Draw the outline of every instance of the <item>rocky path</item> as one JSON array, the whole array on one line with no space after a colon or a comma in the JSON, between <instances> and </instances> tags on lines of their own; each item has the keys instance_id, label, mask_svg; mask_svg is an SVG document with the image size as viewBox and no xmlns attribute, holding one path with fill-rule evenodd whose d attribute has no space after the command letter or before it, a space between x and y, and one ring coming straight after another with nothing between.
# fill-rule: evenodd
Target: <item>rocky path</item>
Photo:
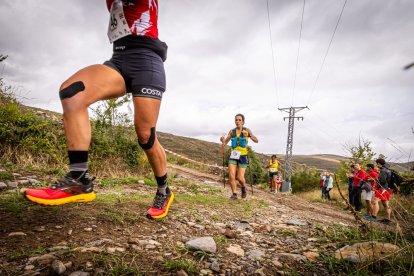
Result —
<instances>
[{"instance_id":1,"label":"rocky path","mask_svg":"<svg viewBox=\"0 0 414 276\"><path fill-rule=\"evenodd\" d=\"M96 201L86 204L74 204L51 207L35 205L23 199L21 191L28 187L43 185L51 181L52 176L42 176L22 171L15 172L12 179L0 181L0 275L210 275L272 275L296 272L305 275L328 275L332 273L324 261L327 255L332 253L342 245L326 241L325 232L328 227L334 225L350 226L354 223L353 217L333 206L308 202L291 194L272 194L260 189L254 189L254 194L249 193L247 200L229 201L229 187L224 189L219 176L203 173L171 164L169 173L174 175L171 186L176 195L176 199L167 218L160 221L148 220L144 215L147 208L151 203L154 187L141 181L124 185L103 186L98 183L96 189L98 196ZM2 174L9 173L3 169Z\"/></svg>"}]
</instances>

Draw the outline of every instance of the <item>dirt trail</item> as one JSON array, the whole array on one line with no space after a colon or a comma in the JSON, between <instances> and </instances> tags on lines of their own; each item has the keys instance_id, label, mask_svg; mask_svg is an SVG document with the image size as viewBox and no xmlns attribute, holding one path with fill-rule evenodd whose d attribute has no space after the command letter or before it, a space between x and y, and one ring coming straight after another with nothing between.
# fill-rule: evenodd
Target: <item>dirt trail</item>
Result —
<instances>
[{"instance_id":1,"label":"dirt trail","mask_svg":"<svg viewBox=\"0 0 414 276\"><path fill-rule=\"evenodd\" d=\"M249 195L251 199L259 199L264 200L276 208L280 208L282 206L290 207L290 212L286 214L292 217L300 217L312 221L323 223L344 223L348 224L356 222L354 218L351 214L345 212L338 207L330 204L310 202L293 194L287 193L282 193L272 194L268 191L256 186L253 189L253 196L251 196L251 188L249 185ZM219 188L223 188L223 178L219 176L201 172L188 168L176 165L169 165L172 171L183 177L204 183L204 185L210 185ZM222 193L225 197L230 195L230 188L227 182L226 184L226 188Z\"/></svg>"},{"instance_id":2,"label":"dirt trail","mask_svg":"<svg viewBox=\"0 0 414 276\"><path fill-rule=\"evenodd\" d=\"M252 196L250 188L247 199L233 201L228 199L230 192L229 186L223 187L221 176L202 172L180 166L169 164L169 173L174 176L171 186L176 198L167 217L159 222L145 218L146 209L151 205L155 187L141 182L110 186L96 185L97 199L88 204L79 203L53 207L36 205L23 199L19 189L38 185L42 181L50 183L52 177L23 171L15 172L13 181L7 182L8 189L0 191L0 275L46 275L57 274L55 269L58 265L66 267L60 275L69 275L73 273L90 273L81 275L173 275L181 269L193 275L276 275L294 268L302 274L331 275L330 269L321 264L311 268L302 266L308 256L338 249L330 243L321 245L318 241L323 233L316 224L325 227L335 224L354 225L353 217L332 205L312 203L291 194L272 194L255 186ZM184 243L198 237L213 237L217 252L199 255L188 249Z\"/></svg>"}]
</instances>

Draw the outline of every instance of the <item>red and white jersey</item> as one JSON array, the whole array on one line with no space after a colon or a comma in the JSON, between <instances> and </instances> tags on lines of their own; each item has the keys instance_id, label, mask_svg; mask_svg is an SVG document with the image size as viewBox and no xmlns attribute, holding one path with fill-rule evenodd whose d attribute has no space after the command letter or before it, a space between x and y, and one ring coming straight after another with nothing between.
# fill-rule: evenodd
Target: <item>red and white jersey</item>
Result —
<instances>
[{"instance_id":1,"label":"red and white jersey","mask_svg":"<svg viewBox=\"0 0 414 276\"><path fill-rule=\"evenodd\" d=\"M111 42L118 40L118 39L128 35L145 36L157 39L158 35L157 20L158 22L158 0L106 0L107 7L111 14L111 18L108 33Z\"/></svg>"}]
</instances>

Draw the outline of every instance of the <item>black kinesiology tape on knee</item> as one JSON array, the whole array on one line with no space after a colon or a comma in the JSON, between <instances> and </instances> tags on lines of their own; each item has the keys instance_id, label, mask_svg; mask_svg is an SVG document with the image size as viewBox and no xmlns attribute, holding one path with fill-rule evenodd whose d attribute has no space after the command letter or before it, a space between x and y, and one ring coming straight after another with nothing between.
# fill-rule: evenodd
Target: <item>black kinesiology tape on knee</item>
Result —
<instances>
[{"instance_id":1,"label":"black kinesiology tape on knee","mask_svg":"<svg viewBox=\"0 0 414 276\"><path fill-rule=\"evenodd\" d=\"M60 99L63 100L67 98L69 98L82 91L85 89L84 83L82 81L78 81L71 84L59 92Z\"/></svg>"},{"instance_id":2,"label":"black kinesiology tape on knee","mask_svg":"<svg viewBox=\"0 0 414 276\"><path fill-rule=\"evenodd\" d=\"M151 129L151 133L147 143L143 144L139 142L139 139L138 141L139 145L145 150L147 150L151 149L155 141L155 135L156 137L155 131L155 127L152 127Z\"/></svg>"}]
</instances>

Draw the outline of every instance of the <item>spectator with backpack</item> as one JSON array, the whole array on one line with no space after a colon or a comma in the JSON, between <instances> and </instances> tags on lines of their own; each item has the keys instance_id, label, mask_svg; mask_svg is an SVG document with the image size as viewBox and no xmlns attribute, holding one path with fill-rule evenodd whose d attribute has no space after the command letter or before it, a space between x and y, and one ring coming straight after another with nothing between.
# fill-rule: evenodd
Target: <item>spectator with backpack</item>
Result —
<instances>
[{"instance_id":1,"label":"spectator with backpack","mask_svg":"<svg viewBox=\"0 0 414 276\"><path fill-rule=\"evenodd\" d=\"M376 160L376 163L380 171L378 178L378 188L375 194L373 202L373 212L372 217L377 220L377 216L379 209L379 202L380 200L384 208L385 214L385 218L378 221L385 224L390 224L391 222L390 218L391 214L391 208L389 204L390 197L394 190L388 188L391 181L391 171L389 168L389 164L383 159L381 158Z\"/></svg>"}]
</instances>

